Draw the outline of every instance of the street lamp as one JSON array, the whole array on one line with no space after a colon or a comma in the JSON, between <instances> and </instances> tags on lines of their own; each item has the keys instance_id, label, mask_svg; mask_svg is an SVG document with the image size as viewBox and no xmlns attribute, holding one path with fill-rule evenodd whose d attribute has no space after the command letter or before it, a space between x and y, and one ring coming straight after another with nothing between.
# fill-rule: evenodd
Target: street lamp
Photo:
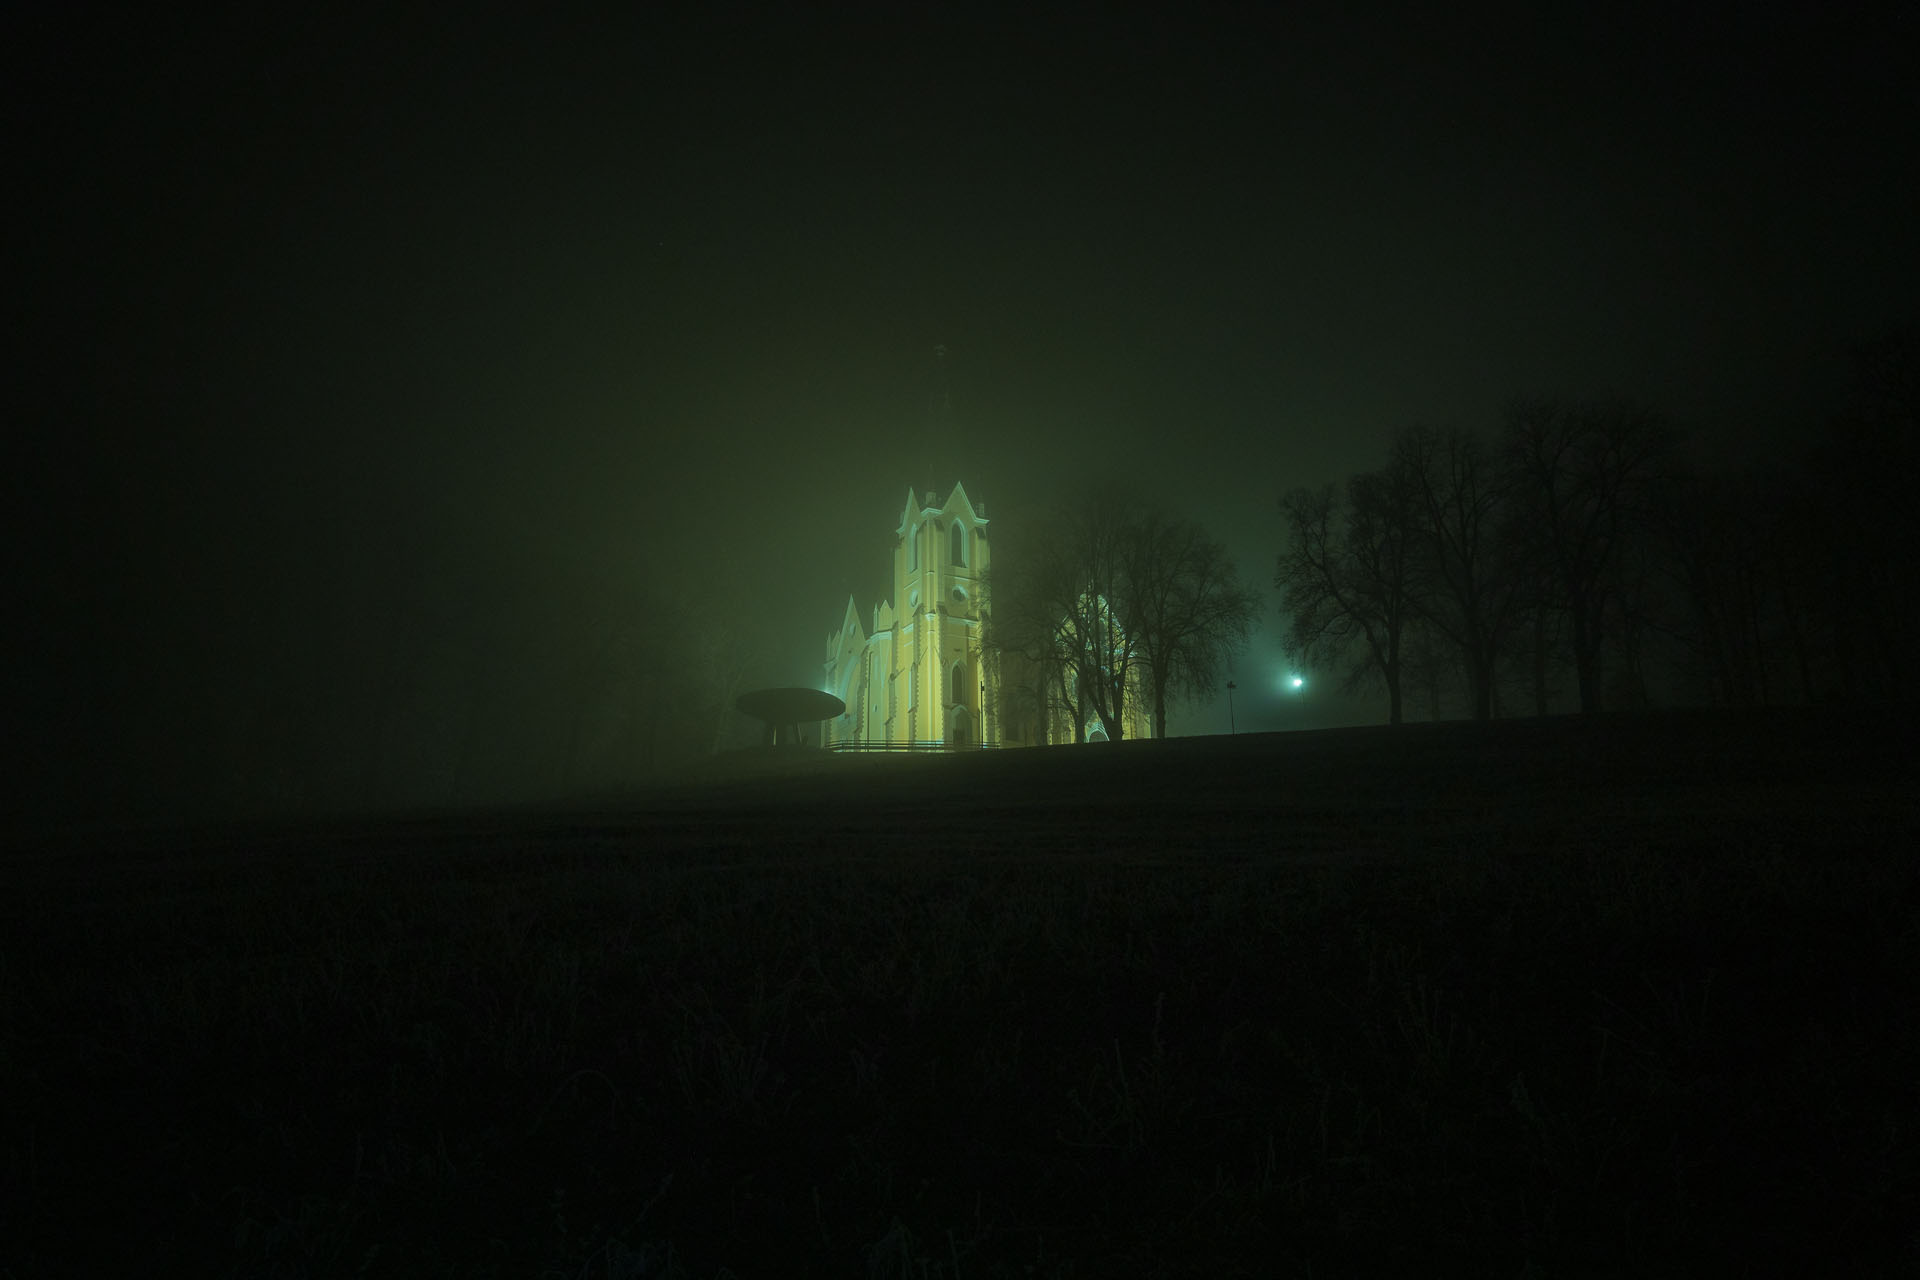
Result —
<instances>
[{"instance_id":1,"label":"street lamp","mask_svg":"<svg viewBox=\"0 0 1920 1280\"><path fill-rule=\"evenodd\" d=\"M1230 727L1230 736L1237 732L1234 716L1233 703L1233 693L1237 687L1231 679L1226 685L1229 701Z\"/></svg>"}]
</instances>

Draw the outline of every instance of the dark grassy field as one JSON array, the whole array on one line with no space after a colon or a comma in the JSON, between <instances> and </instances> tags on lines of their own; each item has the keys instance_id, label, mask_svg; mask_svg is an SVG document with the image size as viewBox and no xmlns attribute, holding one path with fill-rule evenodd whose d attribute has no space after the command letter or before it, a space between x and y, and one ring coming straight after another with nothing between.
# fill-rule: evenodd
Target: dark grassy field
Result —
<instances>
[{"instance_id":1,"label":"dark grassy field","mask_svg":"<svg viewBox=\"0 0 1920 1280\"><path fill-rule=\"evenodd\" d=\"M17 839L0 864L0 1278L127 1274L586 1277L1878 1274L1920 1268L1920 868L1913 735L1891 718L1779 712L1368 729L912 759L753 754L714 761L676 788L546 810Z\"/></svg>"}]
</instances>

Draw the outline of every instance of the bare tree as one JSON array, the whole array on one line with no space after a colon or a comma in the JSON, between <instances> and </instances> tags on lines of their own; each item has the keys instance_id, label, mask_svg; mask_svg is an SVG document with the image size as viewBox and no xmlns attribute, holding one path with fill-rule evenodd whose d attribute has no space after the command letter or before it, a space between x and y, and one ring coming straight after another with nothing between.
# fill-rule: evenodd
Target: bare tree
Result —
<instances>
[{"instance_id":1,"label":"bare tree","mask_svg":"<svg viewBox=\"0 0 1920 1280\"><path fill-rule=\"evenodd\" d=\"M1079 646L1076 632L1069 625L1083 591L1068 541L1062 535L1064 522L1058 518L1033 521L1004 530L995 545L1005 548L987 573L987 593L993 604L983 626L983 648L1007 684L1032 701L1036 713L1038 741L1047 741L1049 708L1057 693L1060 705L1075 719L1075 740L1084 735L1084 704L1079 692Z\"/></svg>"},{"instance_id":2,"label":"bare tree","mask_svg":"<svg viewBox=\"0 0 1920 1280\"><path fill-rule=\"evenodd\" d=\"M1673 474L1656 486L1650 511L1661 550L1660 567L1671 588L1672 605L1661 626L1680 645L1682 674L1704 684L1708 702L1714 705L1749 705L1770 702L1767 643L1772 585L1768 564L1766 523L1770 504L1763 501L1753 473L1705 473Z\"/></svg>"},{"instance_id":3,"label":"bare tree","mask_svg":"<svg viewBox=\"0 0 1920 1280\"><path fill-rule=\"evenodd\" d=\"M1225 663L1243 644L1258 610L1258 597L1237 578L1223 547L1196 524L1137 502L1095 495L1001 539L1002 554L991 572L994 607L986 629L986 644L1006 675L1015 674L1045 702L1056 701L1075 719L1075 740L1084 738L1088 718L1095 717L1110 741L1124 737L1129 705L1143 695L1151 701L1152 733L1164 737L1168 700L1207 693L1216 687Z\"/></svg>"},{"instance_id":4,"label":"bare tree","mask_svg":"<svg viewBox=\"0 0 1920 1280\"><path fill-rule=\"evenodd\" d=\"M1055 549L1065 555L1066 576L1059 584L1066 599L1065 622L1056 632L1058 649L1076 678L1076 690L1100 720L1108 741L1119 741L1124 737L1125 711L1141 651L1139 635L1120 613L1128 598L1133 529L1118 504L1091 497L1066 514L1058 526L1060 540Z\"/></svg>"},{"instance_id":5,"label":"bare tree","mask_svg":"<svg viewBox=\"0 0 1920 1280\"><path fill-rule=\"evenodd\" d=\"M1493 692L1499 661L1518 618L1524 578L1507 537L1512 481L1477 434L1461 429L1411 428L1401 433L1393 445L1394 460L1412 486L1419 511L1423 589L1415 599L1423 617L1459 650L1474 719L1485 720L1493 715Z\"/></svg>"},{"instance_id":6,"label":"bare tree","mask_svg":"<svg viewBox=\"0 0 1920 1280\"><path fill-rule=\"evenodd\" d=\"M1153 737L1165 737L1168 696L1203 697L1215 692L1228 660L1243 647L1261 605L1257 596L1237 576L1224 548L1194 522L1147 510L1126 532L1123 613L1144 667L1151 706Z\"/></svg>"},{"instance_id":7,"label":"bare tree","mask_svg":"<svg viewBox=\"0 0 1920 1280\"><path fill-rule=\"evenodd\" d=\"M1344 504L1337 503L1335 486L1293 490L1280 500L1289 543L1279 557L1275 578L1289 622L1282 645L1291 658L1318 666L1350 662L1345 687L1355 690L1377 675L1388 694L1390 724L1401 724L1403 644L1415 619L1417 506L1415 490L1405 467L1392 463L1385 469L1350 478Z\"/></svg>"},{"instance_id":8,"label":"bare tree","mask_svg":"<svg viewBox=\"0 0 1920 1280\"><path fill-rule=\"evenodd\" d=\"M1649 410L1622 401L1578 406L1545 400L1516 403L1509 411L1505 431L1506 458L1516 473L1518 512L1540 548L1555 602L1566 611L1582 712L1594 712L1603 704L1602 655L1610 624L1617 618L1618 565L1624 541L1644 518L1648 488L1664 463L1674 437L1663 421Z\"/></svg>"}]
</instances>

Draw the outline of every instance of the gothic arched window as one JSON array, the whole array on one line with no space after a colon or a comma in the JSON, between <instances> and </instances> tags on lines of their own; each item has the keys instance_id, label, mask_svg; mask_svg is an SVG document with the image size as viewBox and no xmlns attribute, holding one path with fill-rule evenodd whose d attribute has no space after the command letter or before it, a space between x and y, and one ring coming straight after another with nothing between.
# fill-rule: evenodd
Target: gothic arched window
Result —
<instances>
[{"instance_id":1,"label":"gothic arched window","mask_svg":"<svg viewBox=\"0 0 1920 1280\"><path fill-rule=\"evenodd\" d=\"M918 570L919 566L919 531L917 526L909 528L908 536L910 543L910 570Z\"/></svg>"},{"instance_id":2,"label":"gothic arched window","mask_svg":"<svg viewBox=\"0 0 1920 1280\"><path fill-rule=\"evenodd\" d=\"M966 701L965 695L966 689L964 682L965 669L963 663L955 662L952 666L950 672L951 693L950 702L963 705Z\"/></svg>"},{"instance_id":3,"label":"gothic arched window","mask_svg":"<svg viewBox=\"0 0 1920 1280\"><path fill-rule=\"evenodd\" d=\"M964 566L967 562L966 557L966 531L962 523L956 520L953 524L951 530L951 564Z\"/></svg>"}]
</instances>

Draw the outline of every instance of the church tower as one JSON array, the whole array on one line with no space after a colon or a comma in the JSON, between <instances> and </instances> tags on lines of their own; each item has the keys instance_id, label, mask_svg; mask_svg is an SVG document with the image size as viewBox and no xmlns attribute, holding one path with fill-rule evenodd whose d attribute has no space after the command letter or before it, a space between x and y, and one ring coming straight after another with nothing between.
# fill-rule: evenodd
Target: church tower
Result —
<instances>
[{"instance_id":1,"label":"church tower","mask_svg":"<svg viewBox=\"0 0 1920 1280\"><path fill-rule=\"evenodd\" d=\"M948 366L948 348L943 342L934 345L918 470L918 484L922 490L938 490L947 478L948 469L954 465L959 437L954 412Z\"/></svg>"},{"instance_id":2,"label":"church tower","mask_svg":"<svg viewBox=\"0 0 1920 1280\"><path fill-rule=\"evenodd\" d=\"M963 438L955 418L946 345L935 345L920 438L910 464L915 481L907 490L894 535L889 580L891 600L875 605L868 632L850 599L839 630L828 637L823 688L844 700L848 712L825 726L826 743L880 747L1001 745L998 692L990 683L981 636L988 613L986 573L990 560L987 513L951 475L961 461Z\"/></svg>"},{"instance_id":3,"label":"church tower","mask_svg":"<svg viewBox=\"0 0 1920 1280\"><path fill-rule=\"evenodd\" d=\"M892 599L874 605L869 632L849 597L839 629L827 636L821 688L844 701L845 713L823 724L822 744L848 749L960 748L1093 742L1107 739L1107 729L1084 699L1064 689L1058 669L1050 674L1009 654L990 664L984 649L984 629L992 611L987 580L993 554L985 503L976 504L960 482L940 501L937 491L909 488L895 529L890 575ZM1142 679L1136 667L1126 697L1124 737L1135 739L1151 736L1150 713Z\"/></svg>"},{"instance_id":4,"label":"church tower","mask_svg":"<svg viewBox=\"0 0 1920 1280\"><path fill-rule=\"evenodd\" d=\"M989 610L985 577L991 558L987 513L958 482L942 502L934 490L908 488L895 533L891 570L892 601L874 606L871 635L864 632L851 599L839 630L828 637L824 686L847 704L848 712L826 725L826 743L877 747L963 747L1000 745L997 691L989 686L981 633Z\"/></svg>"},{"instance_id":5,"label":"church tower","mask_svg":"<svg viewBox=\"0 0 1920 1280\"><path fill-rule=\"evenodd\" d=\"M936 491L908 492L895 533L894 568L896 700L894 704L896 739L954 745L996 742L985 685L981 630L986 602L984 576L990 557L986 515L972 503L963 484L957 483L944 502L938 502Z\"/></svg>"}]
</instances>

